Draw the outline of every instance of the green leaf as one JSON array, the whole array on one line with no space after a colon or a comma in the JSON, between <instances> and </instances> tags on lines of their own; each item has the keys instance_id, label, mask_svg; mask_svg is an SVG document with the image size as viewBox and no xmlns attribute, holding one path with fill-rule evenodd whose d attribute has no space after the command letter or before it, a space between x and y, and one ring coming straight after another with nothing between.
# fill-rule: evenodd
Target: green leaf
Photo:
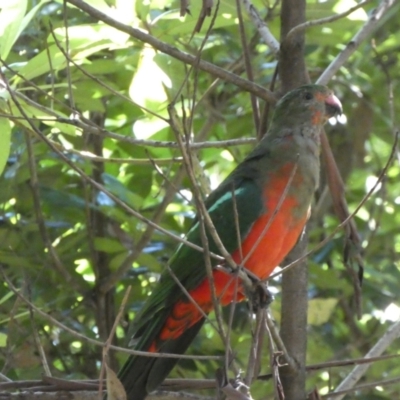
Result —
<instances>
[{"instance_id":1,"label":"green leaf","mask_svg":"<svg viewBox=\"0 0 400 400\"><path fill-rule=\"evenodd\" d=\"M126 47L129 35L118 31L112 27L95 24L89 24L68 28L68 45L71 50L69 56L75 63L81 64L87 62L86 59L93 54L98 53L102 50L118 47ZM50 44L47 49L43 50L24 65L19 72L21 76L14 79L16 83L21 82L21 77L29 80L42 75L51 71L58 71L67 67L67 60L64 54L59 47L66 48L66 38L64 29L59 29L54 32L59 43L51 43L55 41L51 35L48 40Z\"/></svg>"},{"instance_id":2,"label":"green leaf","mask_svg":"<svg viewBox=\"0 0 400 400\"><path fill-rule=\"evenodd\" d=\"M0 15L0 54L2 59L6 59L13 45L18 37L20 33L20 29L27 7L27 0L8 0L2 7Z\"/></svg>"},{"instance_id":3,"label":"green leaf","mask_svg":"<svg viewBox=\"0 0 400 400\"><path fill-rule=\"evenodd\" d=\"M7 342L7 338L8 336L4 333L0 332L0 347L5 347Z\"/></svg>"},{"instance_id":4,"label":"green leaf","mask_svg":"<svg viewBox=\"0 0 400 400\"><path fill-rule=\"evenodd\" d=\"M42 120L43 124L48 126L52 128L54 133L61 132L75 137L77 129L72 125L58 122L57 118L63 118L68 119L68 116L59 112L56 117L51 113L46 113L39 107L29 104L22 100L19 100L19 108L14 103L10 103L11 114L18 117L22 117L19 122L23 125L30 129L31 129L31 125L26 119L26 117L34 117L40 120Z\"/></svg>"},{"instance_id":5,"label":"green leaf","mask_svg":"<svg viewBox=\"0 0 400 400\"><path fill-rule=\"evenodd\" d=\"M4 303L14 295L14 292L10 291L8 293L3 296L0 300L0 305L2 305Z\"/></svg>"},{"instance_id":6,"label":"green leaf","mask_svg":"<svg viewBox=\"0 0 400 400\"><path fill-rule=\"evenodd\" d=\"M94 240L95 248L96 250L108 253L114 253L122 251L126 251L126 249L120 242L115 239L103 237L96 237Z\"/></svg>"},{"instance_id":7,"label":"green leaf","mask_svg":"<svg viewBox=\"0 0 400 400\"><path fill-rule=\"evenodd\" d=\"M28 25L39 9L42 6L50 0L43 0L35 6L25 15L27 8L28 0L7 0L2 5L0 15L0 56L4 61L7 57L12 47L23 31Z\"/></svg>"},{"instance_id":8,"label":"green leaf","mask_svg":"<svg viewBox=\"0 0 400 400\"><path fill-rule=\"evenodd\" d=\"M40 193L44 201L48 203L50 207L51 207L55 210L60 209L60 210L65 209L73 210L80 209L85 209L87 204L82 198L73 194L64 192L59 190L47 187L40 188Z\"/></svg>"},{"instance_id":9,"label":"green leaf","mask_svg":"<svg viewBox=\"0 0 400 400\"><path fill-rule=\"evenodd\" d=\"M9 120L3 117L0 117L0 174L2 173L8 159L10 150L11 130L11 124Z\"/></svg>"},{"instance_id":10,"label":"green leaf","mask_svg":"<svg viewBox=\"0 0 400 400\"><path fill-rule=\"evenodd\" d=\"M123 201L129 205L133 206L137 208L143 203L143 199L135 193L130 191L118 180L113 176L109 174L105 173L102 176L105 185L108 190L114 194Z\"/></svg>"},{"instance_id":11,"label":"green leaf","mask_svg":"<svg viewBox=\"0 0 400 400\"><path fill-rule=\"evenodd\" d=\"M330 318L332 313L338 302L338 298L316 298L310 300L308 306L308 324L317 326L326 323Z\"/></svg>"}]
</instances>

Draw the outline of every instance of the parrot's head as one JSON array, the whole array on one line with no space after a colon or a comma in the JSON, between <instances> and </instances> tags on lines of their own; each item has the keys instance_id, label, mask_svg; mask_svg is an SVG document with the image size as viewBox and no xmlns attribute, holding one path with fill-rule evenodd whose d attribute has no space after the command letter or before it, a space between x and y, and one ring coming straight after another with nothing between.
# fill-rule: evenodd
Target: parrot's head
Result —
<instances>
[{"instance_id":1,"label":"parrot's head","mask_svg":"<svg viewBox=\"0 0 400 400\"><path fill-rule=\"evenodd\" d=\"M295 145L297 148L292 150L296 152L300 149L305 149L307 154L313 153L318 158L320 146L320 135L322 126L332 117L342 113L342 107L340 101L329 88L321 85L309 84L300 87L289 92L278 101L272 119L270 128L266 135L266 143L276 140L278 144L283 141L289 146Z\"/></svg>"},{"instance_id":2,"label":"parrot's head","mask_svg":"<svg viewBox=\"0 0 400 400\"><path fill-rule=\"evenodd\" d=\"M326 123L328 119L342 113L342 104L329 88L321 85L309 84L300 87L289 92L277 103L273 119L277 119L288 125L296 126L307 125L321 126Z\"/></svg>"}]
</instances>

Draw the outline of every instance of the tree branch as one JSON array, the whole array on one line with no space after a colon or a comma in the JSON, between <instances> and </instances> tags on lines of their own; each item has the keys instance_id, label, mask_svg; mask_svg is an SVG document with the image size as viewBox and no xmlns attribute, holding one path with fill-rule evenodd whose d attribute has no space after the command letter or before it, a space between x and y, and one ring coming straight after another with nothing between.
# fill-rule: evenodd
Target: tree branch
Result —
<instances>
[{"instance_id":1,"label":"tree branch","mask_svg":"<svg viewBox=\"0 0 400 400\"><path fill-rule=\"evenodd\" d=\"M306 398L306 372L305 368L307 347L307 320L308 298L307 294L308 284L308 274L307 265L304 260L294 269L282 275L282 284L281 326L280 334L288 355L293 361L296 367L294 371L290 366L282 367L279 372L284 394L286 400L298 400ZM283 0L281 10L281 49L279 55L279 73L284 93L310 81L304 57L304 32L289 40L284 40L293 27L305 22L306 0ZM286 258L285 263L296 260L305 254L308 241L308 235L304 233L295 247Z\"/></svg>"},{"instance_id":2,"label":"tree branch","mask_svg":"<svg viewBox=\"0 0 400 400\"><path fill-rule=\"evenodd\" d=\"M400 337L400 321L398 321L392 325L364 357L366 359L379 356L387 349L394 340ZM334 392L344 391L353 388L358 381L366 372L371 364L362 364L356 366L353 370L342 382L335 390ZM331 395L333 396L328 396L328 399L333 398L337 400L341 400L345 395L345 391L339 396Z\"/></svg>"},{"instance_id":3,"label":"tree branch","mask_svg":"<svg viewBox=\"0 0 400 400\"><path fill-rule=\"evenodd\" d=\"M315 26L322 25L333 22L339 19L343 18L352 13L356 10L371 2L373 0L365 0L352 7L346 11L341 13L324 18L308 21L302 24L296 26L290 30L285 40L290 40L296 35L302 32L311 27Z\"/></svg>"},{"instance_id":4,"label":"tree branch","mask_svg":"<svg viewBox=\"0 0 400 400\"><path fill-rule=\"evenodd\" d=\"M242 0L243 3L253 23L257 29L260 35L263 40L268 46L273 54L277 55L280 49L280 45L276 38L274 37L264 21L260 17L258 12L250 0Z\"/></svg>"},{"instance_id":5,"label":"tree branch","mask_svg":"<svg viewBox=\"0 0 400 400\"><path fill-rule=\"evenodd\" d=\"M245 90L250 92L267 101L272 102L276 101L274 94L261 86L240 77L204 60L199 59L195 56L183 52L174 47L169 45L142 31L120 22L112 18L81 0L66 0L71 4L98 20L102 21L108 25L113 27L118 30L126 33L144 43L150 44L154 48L189 65L195 66L201 70L209 73L214 76L231 83Z\"/></svg>"},{"instance_id":6,"label":"tree branch","mask_svg":"<svg viewBox=\"0 0 400 400\"><path fill-rule=\"evenodd\" d=\"M371 14L368 20L364 25L348 43L346 46L337 56L326 69L318 79L316 83L321 84L327 84L341 67L349 58L366 38L371 34L373 30L377 27L378 23L391 6L395 4L396 0L382 0L378 6Z\"/></svg>"},{"instance_id":7,"label":"tree branch","mask_svg":"<svg viewBox=\"0 0 400 400\"><path fill-rule=\"evenodd\" d=\"M61 323L50 315L44 312L25 297L21 293L12 283L5 274L0 265L0 272L11 291L16 294L19 298L35 311L39 315L70 334L96 346L104 347L104 343L100 341L93 339L78 332ZM133 350L112 345L110 345L108 349L117 350L129 354L143 356L161 358L183 358L195 360L221 360L221 356L193 356L168 353L151 353L144 351Z\"/></svg>"}]
</instances>

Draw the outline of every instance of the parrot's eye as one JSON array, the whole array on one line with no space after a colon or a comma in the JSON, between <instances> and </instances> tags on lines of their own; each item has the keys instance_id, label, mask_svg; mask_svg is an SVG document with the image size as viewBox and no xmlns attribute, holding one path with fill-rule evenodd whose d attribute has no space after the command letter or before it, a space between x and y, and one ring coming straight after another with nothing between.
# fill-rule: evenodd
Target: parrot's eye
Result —
<instances>
[{"instance_id":1,"label":"parrot's eye","mask_svg":"<svg viewBox=\"0 0 400 400\"><path fill-rule=\"evenodd\" d=\"M304 99L306 100L310 100L314 97L313 96L311 92L306 92L304 95Z\"/></svg>"}]
</instances>

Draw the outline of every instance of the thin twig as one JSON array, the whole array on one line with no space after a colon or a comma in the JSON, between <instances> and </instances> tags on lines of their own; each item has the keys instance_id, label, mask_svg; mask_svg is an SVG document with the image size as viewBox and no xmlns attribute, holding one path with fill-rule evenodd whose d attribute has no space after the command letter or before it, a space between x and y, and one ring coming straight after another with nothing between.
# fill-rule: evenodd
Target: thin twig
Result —
<instances>
[{"instance_id":1,"label":"thin twig","mask_svg":"<svg viewBox=\"0 0 400 400\"><path fill-rule=\"evenodd\" d=\"M195 65L197 62L197 57L183 52L172 46L155 38L154 36L147 34L143 31L122 23L112 18L81 0L66 0L71 4L95 18L120 31L127 33L142 42L149 44L156 49L177 59L190 65ZM233 84L241 88L246 91L250 91L259 97L267 101L275 102L276 98L273 94L261 86L251 82L201 59L198 63L198 68L213 75Z\"/></svg>"},{"instance_id":2,"label":"thin twig","mask_svg":"<svg viewBox=\"0 0 400 400\"><path fill-rule=\"evenodd\" d=\"M46 354L43 348L35 322L33 309L29 306L29 311L31 327L31 332L33 335L34 340L41 362L44 371L44 375L47 376L52 376L51 372L47 359Z\"/></svg>"},{"instance_id":3,"label":"thin twig","mask_svg":"<svg viewBox=\"0 0 400 400\"><path fill-rule=\"evenodd\" d=\"M252 67L251 63L249 47L246 38L245 24L244 24L242 11L241 6L241 0L236 0L236 5L239 22L239 29L242 46L243 50L244 62L247 76L250 81L254 81L254 76ZM255 131L255 132L259 132L260 121L260 117L259 106L258 101L255 95L250 93L250 97L252 108L252 113Z\"/></svg>"},{"instance_id":4,"label":"thin twig","mask_svg":"<svg viewBox=\"0 0 400 400\"><path fill-rule=\"evenodd\" d=\"M107 339L104 345L102 353L102 363L99 378L99 394L103 393L102 392L102 388L103 380L105 372L105 364L107 355L114 336L115 332L124 312L132 287L133 286L127 286L124 296L120 305L119 310L116 317L111 330Z\"/></svg>"},{"instance_id":5,"label":"thin twig","mask_svg":"<svg viewBox=\"0 0 400 400\"><path fill-rule=\"evenodd\" d=\"M343 390L336 392L337 391L333 392L320 396L325 399L327 399L331 398L335 399L339 398L339 399L343 398L343 395L354 392L366 389L375 388L379 386L386 386L394 384L400 382L400 377L390 379L373 382L361 385L355 386L352 388Z\"/></svg>"},{"instance_id":6,"label":"thin twig","mask_svg":"<svg viewBox=\"0 0 400 400\"><path fill-rule=\"evenodd\" d=\"M178 143L170 141L159 141L138 139L124 135L118 134L99 127L93 124L94 123L81 115L77 118L68 118L50 109L39 104L25 96L21 92L13 91L9 85L5 82L0 81L0 88L13 92L13 98L21 99L29 105L35 108L39 111L48 115L48 117L30 117L30 120L42 122L58 122L73 126L84 130L88 133L94 134L139 146L146 146L158 148L164 148L179 149ZM189 142L190 149L223 148L256 143L256 138L243 138L241 139L235 139L211 142L212 141L202 142ZM4 113L0 115L1 116L9 118L17 123L20 120L25 121L26 117L23 115L19 116L8 113Z\"/></svg>"},{"instance_id":7,"label":"thin twig","mask_svg":"<svg viewBox=\"0 0 400 400\"><path fill-rule=\"evenodd\" d=\"M280 45L276 38L274 37L264 21L262 20L253 4L252 4L250 0L242 0L243 3L249 15L257 29L260 35L264 41L268 46L273 54L277 55L280 49Z\"/></svg>"},{"instance_id":8,"label":"thin twig","mask_svg":"<svg viewBox=\"0 0 400 400\"><path fill-rule=\"evenodd\" d=\"M316 83L321 84L327 84L335 74L349 58L366 38L370 35L377 26L379 22L391 6L395 4L396 0L381 0L380 4L376 8L370 15L368 20L363 26L349 42L346 46L335 58L318 79Z\"/></svg>"},{"instance_id":9,"label":"thin twig","mask_svg":"<svg viewBox=\"0 0 400 400\"><path fill-rule=\"evenodd\" d=\"M192 131L194 112L196 105L196 99L198 84L198 78L200 69L199 65L201 58L202 52L209 39L217 17L220 4L220 1L218 0L210 23L207 29L206 33L202 39L200 46L196 54L196 61L191 67L186 75L181 87L185 84L188 79L191 72L193 71L194 73L191 108L191 112L189 118L189 123L185 127L188 131ZM180 96L182 90L178 90L172 103L172 104L176 104L177 100ZM201 13L204 13L205 9L209 8L203 3L203 7ZM198 23L202 24L200 16ZM195 28L191 38L196 30ZM205 16L203 14L203 19Z\"/></svg>"},{"instance_id":10,"label":"thin twig","mask_svg":"<svg viewBox=\"0 0 400 400\"><path fill-rule=\"evenodd\" d=\"M217 326L211 321L209 317L196 301L194 299L191 295L190 293L180 281L179 279L169 265L166 265L166 269L172 278L179 287L179 288L188 299L196 308L204 319L217 331L215 332L219 332L219 330Z\"/></svg>"},{"instance_id":11,"label":"thin twig","mask_svg":"<svg viewBox=\"0 0 400 400\"><path fill-rule=\"evenodd\" d=\"M100 290L105 292L111 289L131 267L133 262L138 258L151 238L157 225L159 224L165 212L168 205L172 200L176 192L176 187L179 186L184 176L184 169L181 165L174 177L173 182L167 189L163 199L154 213L151 220L153 224L148 226L126 258L121 263L117 270L104 281L101 284Z\"/></svg>"},{"instance_id":12,"label":"thin twig","mask_svg":"<svg viewBox=\"0 0 400 400\"><path fill-rule=\"evenodd\" d=\"M260 336L263 331L262 327L265 323L265 319L267 311L266 308L261 308L257 311L256 318L256 327L252 335L252 342L250 348L245 379L244 378L244 382L248 387L252 384L254 377L256 368L259 362L258 358L260 355L258 351L259 346L259 342L262 340Z\"/></svg>"},{"instance_id":13,"label":"thin twig","mask_svg":"<svg viewBox=\"0 0 400 400\"><path fill-rule=\"evenodd\" d=\"M269 314L267 312L266 316L265 321L266 326L269 331L271 336L279 351L282 352L289 367L292 371L296 371L297 366L295 362L292 357L290 357L285 345L282 340L276 327Z\"/></svg>"},{"instance_id":14,"label":"thin twig","mask_svg":"<svg viewBox=\"0 0 400 400\"><path fill-rule=\"evenodd\" d=\"M35 156L31 137L26 133L25 139L28 155L28 162L30 174L30 187L32 195L36 220L43 243L48 252L55 267L58 272L66 282L73 285L80 293L84 293L88 288L83 287L79 280L75 279L68 271L63 264L51 240L46 226L45 219L43 214L39 192L39 184Z\"/></svg>"},{"instance_id":15,"label":"thin twig","mask_svg":"<svg viewBox=\"0 0 400 400\"><path fill-rule=\"evenodd\" d=\"M152 166L154 161L149 158L110 158L98 156L89 151L85 150L76 150L72 148L68 149L61 145L53 141L51 142L61 150L67 153L74 154L84 159L90 160L94 162L104 162L118 164L126 164L137 165L142 166L151 164ZM182 157L173 157L171 158L157 158L156 162L160 165L169 165L172 163L182 163L183 160Z\"/></svg>"},{"instance_id":16,"label":"thin twig","mask_svg":"<svg viewBox=\"0 0 400 400\"><path fill-rule=\"evenodd\" d=\"M0 272L8 286L21 300L29 306L39 315L52 323L56 326L76 337L96 346L104 347L105 343L88 337L68 327L57 320L37 307L24 296L20 292L12 283L8 278L1 266L0 267ZM109 349L120 351L127 354L149 357L162 358L182 358L196 360L220 360L223 358L219 356L193 356L168 353L151 353L144 351L133 350L112 345L110 345Z\"/></svg>"},{"instance_id":17,"label":"thin twig","mask_svg":"<svg viewBox=\"0 0 400 400\"><path fill-rule=\"evenodd\" d=\"M393 343L393 341L400 337L400 320L389 327L389 329L385 333L376 343L365 356L365 359L378 356L382 354L386 349L389 346ZM334 392L343 392L339 396L335 396L337 400L341 400L344 396L346 391L353 388L358 381L365 373L369 369L370 364L362 364L356 366L337 387Z\"/></svg>"},{"instance_id":18,"label":"thin twig","mask_svg":"<svg viewBox=\"0 0 400 400\"><path fill-rule=\"evenodd\" d=\"M67 13L67 5L65 0L63 0L63 25L65 33L65 42L66 50L62 49L67 61L66 64L66 73L68 93L68 100L70 107L74 110L76 109L73 92L72 87L71 73L69 61L70 57L69 56L70 52L69 37L69 33ZM51 25L51 31L53 30ZM61 46L58 47L61 49Z\"/></svg>"},{"instance_id":19,"label":"thin twig","mask_svg":"<svg viewBox=\"0 0 400 400\"><path fill-rule=\"evenodd\" d=\"M294 36L313 26L324 25L345 17L362 7L371 2L373 0L364 0L354 6L350 8L346 11L338 14L323 18L315 20L308 21L296 26L290 30L285 39L286 40L291 40L293 36Z\"/></svg>"},{"instance_id":20,"label":"thin twig","mask_svg":"<svg viewBox=\"0 0 400 400\"><path fill-rule=\"evenodd\" d=\"M365 358L366 357L361 358L341 360L328 361L320 363L311 364L306 366L305 369L310 372L314 371L318 371L324 369L328 369L341 367L348 366L365 364L372 363L379 361L384 361L390 359L399 358L400 354L390 354L381 356ZM257 377L258 380L269 380L274 376L271 374L262 374Z\"/></svg>"},{"instance_id":21,"label":"thin twig","mask_svg":"<svg viewBox=\"0 0 400 400\"><path fill-rule=\"evenodd\" d=\"M244 266L248 260L257 248L260 243L273 222L282 206L282 205L286 198L295 175L298 167L297 159L291 171L287 182L278 202L275 207L270 218L268 220L260 235L252 246L252 247L245 257L243 261Z\"/></svg>"},{"instance_id":22,"label":"thin twig","mask_svg":"<svg viewBox=\"0 0 400 400\"><path fill-rule=\"evenodd\" d=\"M232 195L233 215L238 246L239 255L240 261L240 265L242 265L243 256L242 247L242 241L240 232L239 215L237 205L236 197L233 185L231 191ZM230 343L231 334L234 315L237 303L238 294L239 286L239 275L236 274L234 283L235 287L234 286L233 300L231 303L229 311L229 317L227 333L226 332L227 341ZM226 348L225 355L225 364L227 369L229 361L229 357L228 348Z\"/></svg>"},{"instance_id":23,"label":"thin twig","mask_svg":"<svg viewBox=\"0 0 400 400\"><path fill-rule=\"evenodd\" d=\"M0 381L3 381L9 383L13 382L12 380L0 372ZM1 386L1 382L0 384Z\"/></svg>"},{"instance_id":24,"label":"thin twig","mask_svg":"<svg viewBox=\"0 0 400 400\"><path fill-rule=\"evenodd\" d=\"M7 89L11 96L21 115L23 115L30 126L32 131L57 154L66 164L94 187L107 195L125 211L129 214L135 217L146 224L161 232L177 241L178 243L182 243L202 253L204 251L202 247L188 241L164 228L145 217L121 200L102 185L95 181L73 162L50 141L48 139L33 123L19 103L12 90L7 83ZM212 257L218 260L224 260L224 258L216 254L210 253Z\"/></svg>"},{"instance_id":25,"label":"thin twig","mask_svg":"<svg viewBox=\"0 0 400 400\"><path fill-rule=\"evenodd\" d=\"M175 113L173 105L168 106L171 123L171 127L175 133L177 140L181 147L181 151L188 176L192 184L194 198L195 198L198 211L198 223L204 254L204 258L206 273L209 283L211 293L211 297L214 309L218 327L218 332L226 348L229 348L229 343L227 343L226 333L224 327L219 303L214 282L213 270L210 257L208 256L210 253L208 242L208 237L206 233L206 227L209 231L213 228L216 234L215 228L207 211L195 178L189 153L182 140L183 133L182 129L179 125L179 121ZM223 246L217 234L216 233L217 238L221 244L223 251L230 256ZM218 243L217 246L219 250Z\"/></svg>"},{"instance_id":26,"label":"thin twig","mask_svg":"<svg viewBox=\"0 0 400 400\"><path fill-rule=\"evenodd\" d=\"M222 257L228 264L232 269L236 270L237 266L235 262L232 257L226 249L218 235L213 223L210 217L203 201L199 201L199 213L203 214L207 228L218 249L221 253ZM177 116L173 107L170 105L169 109L171 121L171 127L175 130L177 139L181 146L182 155L185 160L185 164L190 163L188 154L183 142L181 140L181 133L179 129L179 125ZM192 176L193 186L195 196L196 194L196 187L197 189L196 181L194 176ZM197 193L198 199L201 199L201 194ZM188 169L188 170L189 175L193 172Z\"/></svg>"},{"instance_id":27,"label":"thin twig","mask_svg":"<svg viewBox=\"0 0 400 400\"><path fill-rule=\"evenodd\" d=\"M68 53L64 50L59 41L52 28L51 33L56 45L67 61L67 66L69 66L69 62L73 64L82 74L90 78L91 83L94 82L107 90L114 96L119 97L129 103L134 105L147 113L156 117L161 120L168 122L165 118L151 110L133 101L131 98L116 90L106 83L87 71L70 57ZM68 88L73 87L69 81ZM71 108L74 107L72 103Z\"/></svg>"},{"instance_id":28,"label":"thin twig","mask_svg":"<svg viewBox=\"0 0 400 400\"><path fill-rule=\"evenodd\" d=\"M268 311L265 317L265 332L266 332L268 336L269 341L268 339L269 360L269 364L270 368L273 372L271 374L267 374L269 379L276 376L275 375L274 366L275 352L274 347L275 349L275 343L272 335L268 325L267 318L271 318L269 317L269 313ZM279 397L278 390L278 385L276 379L273 379L274 396L274 400L277 400ZM257 376L257 380L259 380L259 376Z\"/></svg>"}]
</instances>

